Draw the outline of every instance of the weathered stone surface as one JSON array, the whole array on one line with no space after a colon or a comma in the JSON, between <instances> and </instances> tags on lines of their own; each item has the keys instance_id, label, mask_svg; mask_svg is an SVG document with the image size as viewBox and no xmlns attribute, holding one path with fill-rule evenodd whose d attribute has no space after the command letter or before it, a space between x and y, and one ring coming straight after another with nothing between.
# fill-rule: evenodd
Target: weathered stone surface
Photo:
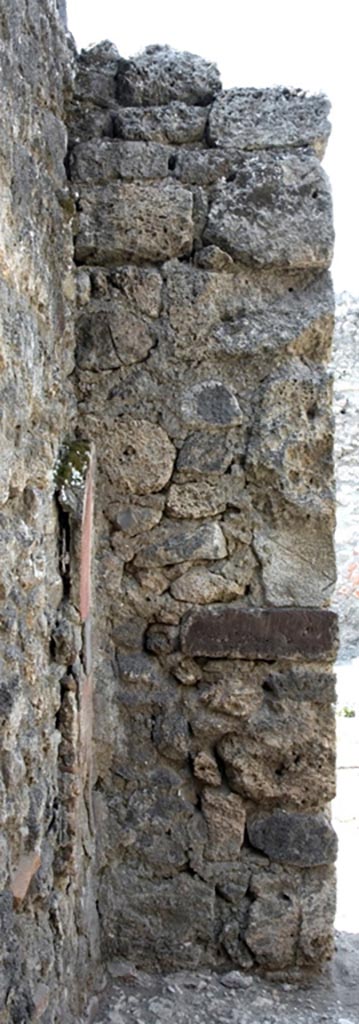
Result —
<instances>
[{"instance_id":1,"label":"weathered stone surface","mask_svg":"<svg viewBox=\"0 0 359 1024\"><path fill-rule=\"evenodd\" d=\"M283 148L307 146L313 147L319 156L323 155L330 132L330 125L327 118L330 108L329 100L322 94L310 96L298 89L277 88L264 90L248 88L249 89L231 89L222 93L215 101L211 110L209 121L209 139L212 145L219 145L232 151L245 150Z\"/></svg>"},{"instance_id":2,"label":"weathered stone surface","mask_svg":"<svg viewBox=\"0 0 359 1024\"><path fill-rule=\"evenodd\" d=\"M110 480L119 487L120 491L143 495L161 490L171 477L175 456L175 450L163 428L144 420L132 420L108 424L107 436L103 436L103 446L102 465Z\"/></svg>"},{"instance_id":3,"label":"weathered stone surface","mask_svg":"<svg viewBox=\"0 0 359 1024\"><path fill-rule=\"evenodd\" d=\"M205 751L201 751L194 757L193 768L195 777L208 784L216 787L221 785L222 779L215 757L211 754Z\"/></svg>"},{"instance_id":4,"label":"weathered stone surface","mask_svg":"<svg viewBox=\"0 0 359 1024\"><path fill-rule=\"evenodd\" d=\"M253 846L262 851L274 861L306 867L330 863L335 860L337 851L337 838L328 818L323 814L292 814L286 811L278 810L271 814L259 816L248 821L247 826L250 841Z\"/></svg>"},{"instance_id":5,"label":"weathered stone surface","mask_svg":"<svg viewBox=\"0 0 359 1024\"><path fill-rule=\"evenodd\" d=\"M250 909L248 925L245 935L246 944L254 956L257 963L270 970L284 970L293 963L297 944L300 924L300 909L299 902L295 897L284 894L265 896L254 901Z\"/></svg>"},{"instance_id":6,"label":"weathered stone surface","mask_svg":"<svg viewBox=\"0 0 359 1024\"><path fill-rule=\"evenodd\" d=\"M212 426L217 428L221 427L226 428L242 423L242 416L236 396L232 389L217 380L209 380L200 382L192 387L189 391L184 394L181 403L181 412L184 419L193 427L206 424L208 428Z\"/></svg>"},{"instance_id":7,"label":"weathered stone surface","mask_svg":"<svg viewBox=\"0 0 359 1024\"><path fill-rule=\"evenodd\" d=\"M117 75L117 96L121 105L146 106L169 103L172 99L190 104L207 105L221 89L221 85L218 70L215 65L207 62L202 58L186 52L180 53L167 46L149 46L136 58L130 61L120 60Z\"/></svg>"},{"instance_id":8,"label":"weathered stone surface","mask_svg":"<svg viewBox=\"0 0 359 1024\"><path fill-rule=\"evenodd\" d=\"M177 460L176 467L181 474L194 479L217 476L226 471L233 459L233 438L227 434L220 436L198 431L188 436L182 447Z\"/></svg>"},{"instance_id":9,"label":"weathered stone surface","mask_svg":"<svg viewBox=\"0 0 359 1024\"><path fill-rule=\"evenodd\" d=\"M202 807L208 830L208 844L205 851L205 856L210 860L239 861L240 850L244 840L244 833L246 816L245 807L241 798L234 794L205 787L202 797Z\"/></svg>"},{"instance_id":10,"label":"weathered stone surface","mask_svg":"<svg viewBox=\"0 0 359 1024\"><path fill-rule=\"evenodd\" d=\"M161 309L161 295L163 282L161 276L158 271L152 268L140 268L132 265L118 268L111 273L111 284L122 293L135 313L139 312L155 320L159 316Z\"/></svg>"},{"instance_id":11,"label":"weathered stone surface","mask_svg":"<svg viewBox=\"0 0 359 1024\"><path fill-rule=\"evenodd\" d=\"M218 185L215 191L204 236L206 244L215 244L243 263L260 267L271 266L281 268L325 268L330 264L333 247L333 236L331 198L328 182L315 157L305 152L295 153L273 153L244 155L237 167L236 176L233 182Z\"/></svg>"},{"instance_id":12,"label":"weathered stone surface","mask_svg":"<svg viewBox=\"0 0 359 1024\"><path fill-rule=\"evenodd\" d=\"M181 630L182 648L186 653L194 656L252 658L270 660L281 657L293 659L321 660L330 658L335 652L337 639L336 616L330 611L317 609L290 609L282 608L246 609L237 605L230 608L215 607L204 611L194 611L183 621Z\"/></svg>"},{"instance_id":13,"label":"weathered stone surface","mask_svg":"<svg viewBox=\"0 0 359 1024\"><path fill-rule=\"evenodd\" d=\"M335 759L334 752L335 724L333 710L329 707L301 705L301 729L298 733L298 717L294 703L278 705L265 701L258 711L254 705L252 714L243 706L241 728L225 735L217 744L218 753L223 761L230 786L236 792L259 805L273 807L279 804L302 809L316 809L332 800L335 794Z\"/></svg>"},{"instance_id":14,"label":"weathered stone surface","mask_svg":"<svg viewBox=\"0 0 359 1024\"><path fill-rule=\"evenodd\" d=\"M76 355L77 363L82 370L108 370L115 369L123 365L130 365L145 359L154 344L154 340L149 327L141 318L137 317L120 302L93 302L86 312L79 319L77 326L77 344Z\"/></svg>"},{"instance_id":15,"label":"weathered stone surface","mask_svg":"<svg viewBox=\"0 0 359 1024\"><path fill-rule=\"evenodd\" d=\"M304 513L330 513L334 501L332 444L331 439L332 422L330 413L331 381L322 370L310 369L297 359L293 359L288 366L271 374L260 390L258 417L248 446L247 461L248 476L257 483L265 477L268 486L280 492L281 496ZM318 541L320 525L313 528L309 522L305 544L311 549ZM329 565L330 549L324 559L330 582L333 575ZM288 418L288 406L292 412Z\"/></svg>"},{"instance_id":16,"label":"weathered stone surface","mask_svg":"<svg viewBox=\"0 0 359 1024\"><path fill-rule=\"evenodd\" d=\"M176 518L200 518L222 512L226 506L227 497L222 479L218 485L203 481L178 485L176 484L171 485L167 497L166 507L169 514Z\"/></svg>"},{"instance_id":17,"label":"weathered stone surface","mask_svg":"<svg viewBox=\"0 0 359 1024\"><path fill-rule=\"evenodd\" d=\"M107 185L104 189L97 186L90 191L83 191L81 195L79 225L75 248L76 259L83 263L111 265L128 260L159 262L168 258L189 254L192 248L193 234L192 208L193 202L192 193L173 181L149 186L134 184Z\"/></svg>"},{"instance_id":18,"label":"weathered stone surface","mask_svg":"<svg viewBox=\"0 0 359 1024\"><path fill-rule=\"evenodd\" d=\"M227 549L222 531L218 523L214 522L197 527L190 525L179 525L175 527L170 523L162 526L152 532L150 544L140 548L136 557L136 564L144 566L174 564L185 562L218 559L225 557Z\"/></svg>"},{"instance_id":19,"label":"weathered stone surface","mask_svg":"<svg viewBox=\"0 0 359 1024\"><path fill-rule=\"evenodd\" d=\"M261 563L265 597L269 604L277 605L318 606L328 603L334 587L336 574L334 543L325 520L305 518L304 523L293 517L293 525L284 525L280 520L272 526L264 527L254 533L254 548Z\"/></svg>"},{"instance_id":20,"label":"weathered stone surface","mask_svg":"<svg viewBox=\"0 0 359 1024\"><path fill-rule=\"evenodd\" d=\"M166 962L170 965L175 961L179 967L192 966L203 961L208 934L212 931L214 915L214 899L211 889L201 879L189 877L185 872L170 880L155 881L149 892L147 880L129 868L120 870L116 867L104 882L101 893L101 902L106 923L105 934L106 952L108 956L120 955L140 958L142 965L157 963L162 965ZM193 941L193 906L196 906L196 936Z\"/></svg>"},{"instance_id":21,"label":"weathered stone surface","mask_svg":"<svg viewBox=\"0 0 359 1024\"><path fill-rule=\"evenodd\" d=\"M71 179L79 182L105 183L115 180L131 181L145 179L162 179L168 175L168 163L169 159L167 147L155 143L151 143L98 139L85 143L79 144L73 148L71 153L70 166Z\"/></svg>"},{"instance_id":22,"label":"weathered stone surface","mask_svg":"<svg viewBox=\"0 0 359 1024\"><path fill-rule=\"evenodd\" d=\"M202 149L188 149L182 148L172 159L174 176L183 182L196 185L205 186L211 185L227 175L231 166L231 160L225 153Z\"/></svg>"},{"instance_id":23,"label":"weathered stone surface","mask_svg":"<svg viewBox=\"0 0 359 1024\"><path fill-rule=\"evenodd\" d=\"M191 570L173 581L170 588L171 593L178 601L186 601L195 604L210 604L217 601L221 601L225 602L233 600L240 595L240 588L235 581L229 580L219 574L208 572L204 570Z\"/></svg>"},{"instance_id":24,"label":"weathered stone surface","mask_svg":"<svg viewBox=\"0 0 359 1024\"><path fill-rule=\"evenodd\" d=\"M139 141L178 144L190 144L204 140L205 131L208 115L206 108L188 105L178 101L174 101L165 106L153 106L148 108L132 107L122 107L116 112L113 122L113 131L116 138L132 141Z\"/></svg>"}]
</instances>

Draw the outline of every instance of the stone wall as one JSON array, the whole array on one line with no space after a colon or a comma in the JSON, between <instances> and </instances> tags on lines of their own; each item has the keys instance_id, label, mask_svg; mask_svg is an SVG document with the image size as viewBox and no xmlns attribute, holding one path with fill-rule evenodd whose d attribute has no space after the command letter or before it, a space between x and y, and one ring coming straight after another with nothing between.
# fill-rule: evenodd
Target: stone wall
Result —
<instances>
[{"instance_id":1,"label":"stone wall","mask_svg":"<svg viewBox=\"0 0 359 1024\"><path fill-rule=\"evenodd\" d=\"M69 51L53 1L30 0L26 3L3 4L0 16L0 81L2 109L0 136L0 318L2 398L0 502L1 536L1 652L0 710L1 730L0 777L1 836L0 841L0 1024L27 1022L35 1019L68 1021L83 999L87 963L96 949L96 920L93 909L89 870L93 847L84 792L88 786L84 750L80 743L81 693L86 688L80 611L76 594L78 572L70 580L69 555L74 560L79 544L85 474L71 478L71 448L63 447L67 435L72 436L76 411L69 382L74 363L74 338L71 299L74 293L72 251L71 205L64 165L67 143L63 104L73 84Z\"/></svg>"},{"instance_id":2,"label":"stone wall","mask_svg":"<svg viewBox=\"0 0 359 1024\"><path fill-rule=\"evenodd\" d=\"M331 391L326 369L333 322L333 300L328 272L332 245L331 196L320 163L329 131L326 100L283 89L222 91L216 68L199 58L154 46L129 63L107 42L77 58L64 28L63 0L28 0L24 6L11 2L0 14L2 122L0 133L0 304L2 377L1 504L1 598L0 911L1 925L0 1024L77 1021L104 962L118 955L150 968L230 964L280 974L316 968L331 953L336 842L327 811L334 789L333 661L336 638L335 615L327 608L334 579ZM91 599L95 449L97 453L95 599Z\"/></svg>"},{"instance_id":3,"label":"stone wall","mask_svg":"<svg viewBox=\"0 0 359 1024\"><path fill-rule=\"evenodd\" d=\"M77 432L96 446L98 460L97 511L94 795L103 958L124 957L150 968L232 964L279 973L315 968L331 953L336 843L326 808L334 794L333 660L336 640L335 617L328 607L334 581L331 383L326 371L333 325L333 296L328 272L333 239L330 191L320 163L328 135L327 100L284 89L222 91L215 67L198 58L154 46L128 63L106 42L79 57L73 99L69 111L70 147L68 165L77 213L74 238L77 269L76 372Z\"/></svg>"}]
</instances>

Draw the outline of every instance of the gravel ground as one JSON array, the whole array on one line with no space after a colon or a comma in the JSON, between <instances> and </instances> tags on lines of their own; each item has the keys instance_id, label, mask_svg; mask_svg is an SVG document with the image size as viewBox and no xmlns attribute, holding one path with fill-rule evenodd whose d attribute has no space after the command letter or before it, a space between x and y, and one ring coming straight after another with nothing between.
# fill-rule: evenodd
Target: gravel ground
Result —
<instances>
[{"instance_id":1,"label":"gravel ground","mask_svg":"<svg viewBox=\"0 0 359 1024\"><path fill-rule=\"evenodd\" d=\"M359 863L359 688L358 684L359 658L338 667L337 723L338 727L338 779L337 796L333 808L334 823L339 835L338 904L336 923L336 952L333 961L317 979L301 984L292 984L268 982L233 971L221 976L210 971L180 972L164 975L149 975L124 962L114 962L109 969L109 977L99 998L92 1001L85 1024L318 1024L323 1021L332 1024L359 1024L359 888L357 880Z\"/></svg>"}]
</instances>

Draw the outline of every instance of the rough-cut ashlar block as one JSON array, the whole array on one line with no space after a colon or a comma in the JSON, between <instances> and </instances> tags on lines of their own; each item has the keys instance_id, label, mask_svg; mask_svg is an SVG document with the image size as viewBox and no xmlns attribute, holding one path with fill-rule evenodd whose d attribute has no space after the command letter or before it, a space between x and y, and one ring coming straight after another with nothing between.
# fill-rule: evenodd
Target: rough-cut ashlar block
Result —
<instances>
[{"instance_id":1,"label":"rough-cut ashlar block","mask_svg":"<svg viewBox=\"0 0 359 1024\"><path fill-rule=\"evenodd\" d=\"M169 258L189 254L193 244L192 194L174 181L169 183L147 186L134 184L98 186L90 191L83 192L80 201L79 228L75 244L75 254L78 262L110 265L129 260L136 262L149 261L160 262Z\"/></svg>"},{"instance_id":2,"label":"rough-cut ashlar block","mask_svg":"<svg viewBox=\"0 0 359 1024\"><path fill-rule=\"evenodd\" d=\"M119 140L99 139L76 145L73 149L70 158L71 179L77 181L100 183L105 183L114 180L121 180L162 179L168 175L168 164L170 157L166 146L156 143L134 142L123 142Z\"/></svg>"},{"instance_id":3,"label":"rough-cut ashlar block","mask_svg":"<svg viewBox=\"0 0 359 1024\"><path fill-rule=\"evenodd\" d=\"M337 838L331 823L324 814L302 814L292 813L282 810L277 810L270 814L260 815L251 820L247 824L249 838L252 845L266 854L273 861L305 867L317 866L335 861L337 850Z\"/></svg>"},{"instance_id":4,"label":"rough-cut ashlar block","mask_svg":"<svg viewBox=\"0 0 359 1024\"><path fill-rule=\"evenodd\" d=\"M178 145L195 143L204 140L208 111L205 107L192 106L176 101L164 106L155 106L145 109L134 107L121 107L113 117L113 133L116 138L127 140L174 144Z\"/></svg>"},{"instance_id":5,"label":"rough-cut ashlar block","mask_svg":"<svg viewBox=\"0 0 359 1024\"><path fill-rule=\"evenodd\" d=\"M328 180L317 159L312 153L301 150L297 152L260 152L243 155L238 162L234 180L218 185L215 190L204 238L206 244L215 244L243 263L260 267L271 266L281 268L328 267L331 262L334 236L333 232L331 194Z\"/></svg>"},{"instance_id":6,"label":"rough-cut ashlar block","mask_svg":"<svg viewBox=\"0 0 359 1024\"><path fill-rule=\"evenodd\" d=\"M330 124L328 120L330 105L326 95L308 95L300 89L279 88L270 89L231 89L222 93L215 101L212 107L209 119L209 139L211 144L236 151L242 149L247 150L312 146L319 156L323 155L330 132Z\"/></svg>"},{"instance_id":7,"label":"rough-cut ashlar block","mask_svg":"<svg viewBox=\"0 0 359 1024\"><path fill-rule=\"evenodd\" d=\"M117 96L119 103L130 106L160 104L166 104L173 100L177 100L191 104L208 105L222 88L217 67L198 56L186 52L180 53L168 46L148 46L137 58L130 60L120 60L117 75Z\"/></svg>"},{"instance_id":8,"label":"rough-cut ashlar block","mask_svg":"<svg viewBox=\"0 0 359 1024\"><path fill-rule=\"evenodd\" d=\"M214 606L205 610L194 610L182 621L181 634L182 651L194 656L222 657L271 660L278 658L316 660L329 659L335 656L337 641L337 617L332 611L313 608L270 608L246 609L236 604L225 607Z\"/></svg>"},{"instance_id":9,"label":"rough-cut ashlar block","mask_svg":"<svg viewBox=\"0 0 359 1024\"><path fill-rule=\"evenodd\" d=\"M288 516L288 522L282 523L280 514L272 524L264 524L254 532L254 549L261 563L262 577L266 598L269 604L280 605L318 606L328 603L335 583L336 572L334 539L332 535L330 520L324 515L311 518L309 511L300 518L293 513Z\"/></svg>"}]
</instances>

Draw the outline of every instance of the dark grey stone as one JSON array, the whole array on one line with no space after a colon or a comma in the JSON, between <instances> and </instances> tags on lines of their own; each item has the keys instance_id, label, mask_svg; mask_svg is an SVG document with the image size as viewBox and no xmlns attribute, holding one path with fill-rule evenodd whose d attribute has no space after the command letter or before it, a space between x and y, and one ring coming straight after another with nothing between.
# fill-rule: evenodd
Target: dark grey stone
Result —
<instances>
[{"instance_id":1,"label":"dark grey stone","mask_svg":"<svg viewBox=\"0 0 359 1024\"><path fill-rule=\"evenodd\" d=\"M334 862L337 854L337 838L331 823L324 814L298 814L280 810L276 810L271 814L259 816L247 822L248 835L252 846L262 851L273 861L307 867L318 866Z\"/></svg>"}]
</instances>

